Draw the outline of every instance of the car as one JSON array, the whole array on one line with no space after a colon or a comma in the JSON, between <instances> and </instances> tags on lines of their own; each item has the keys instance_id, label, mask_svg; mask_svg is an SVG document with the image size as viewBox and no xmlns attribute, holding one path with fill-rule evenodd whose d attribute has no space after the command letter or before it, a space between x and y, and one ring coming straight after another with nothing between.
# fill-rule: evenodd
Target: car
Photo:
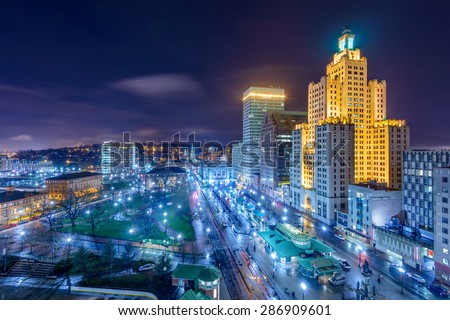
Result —
<instances>
[{"instance_id":1,"label":"car","mask_svg":"<svg viewBox=\"0 0 450 320\"><path fill-rule=\"evenodd\" d=\"M139 270L140 272L153 270L154 266L154 264L146 264L144 265L140 267L139 266Z\"/></svg>"},{"instance_id":2,"label":"car","mask_svg":"<svg viewBox=\"0 0 450 320\"><path fill-rule=\"evenodd\" d=\"M334 234L336 235L334 236L340 240L345 240L345 239L342 235L338 234Z\"/></svg>"},{"instance_id":3,"label":"car","mask_svg":"<svg viewBox=\"0 0 450 320\"><path fill-rule=\"evenodd\" d=\"M3 228L5 229L9 229L15 227L16 227L17 224L7 224L9 225L5 225Z\"/></svg>"},{"instance_id":4,"label":"car","mask_svg":"<svg viewBox=\"0 0 450 320\"><path fill-rule=\"evenodd\" d=\"M30 221L34 221L40 219L40 216L34 216L30 218Z\"/></svg>"},{"instance_id":5,"label":"car","mask_svg":"<svg viewBox=\"0 0 450 320\"><path fill-rule=\"evenodd\" d=\"M441 297L447 297L448 295L448 290L445 288L439 285L435 284L428 284L427 287L429 291L440 296Z\"/></svg>"},{"instance_id":6,"label":"car","mask_svg":"<svg viewBox=\"0 0 450 320\"><path fill-rule=\"evenodd\" d=\"M343 269L347 271L351 270L351 266L350 265L346 260L342 259L338 259L339 263Z\"/></svg>"},{"instance_id":7,"label":"car","mask_svg":"<svg viewBox=\"0 0 450 320\"><path fill-rule=\"evenodd\" d=\"M411 273L407 272L409 273L406 273L406 276L411 279L421 284L426 284L426 280L424 278L417 274Z\"/></svg>"}]
</instances>

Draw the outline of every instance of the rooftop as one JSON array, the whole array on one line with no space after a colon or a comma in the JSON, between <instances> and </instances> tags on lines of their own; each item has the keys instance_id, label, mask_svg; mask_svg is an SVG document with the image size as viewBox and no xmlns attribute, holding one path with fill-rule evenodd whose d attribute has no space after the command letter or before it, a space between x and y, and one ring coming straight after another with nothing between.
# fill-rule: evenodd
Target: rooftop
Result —
<instances>
[{"instance_id":1,"label":"rooftop","mask_svg":"<svg viewBox=\"0 0 450 320\"><path fill-rule=\"evenodd\" d=\"M6 191L4 192L0 192L0 203L4 203L17 200L22 199L40 194L36 192L16 191Z\"/></svg>"},{"instance_id":2,"label":"rooftop","mask_svg":"<svg viewBox=\"0 0 450 320\"><path fill-rule=\"evenodd\" d=\"M73 173L63 174L55 177L44 179L47 180L69 180L82 178L94 176L101 176L101 174L100 173L90 172L76 172L78 173Z\"/></svg>"},{"instance_id":3,"label":"rooftop","mask_svg":"<svg viewBox=\"0 0 450 320\"><path fill-rule=\"evenodd\" d=\"M175 278L184 279L188 279L193 280L197 278L201 272L208 268L209 267L203 265L185 264L178 264L178 265L172 273L172 277Z\"/></svg>"},{"instance_id":4,"label":"rooftop","mask_svg":"<svg viewBox=\"0 0 450 320\"><path fill-rule=\"evenodd\" d=\"M180 298L180 300L213 300L208 296L203 293L204 292L198 291L194 291L191 289L190 289L184 293Z\"/></svg>"}]
</instances>

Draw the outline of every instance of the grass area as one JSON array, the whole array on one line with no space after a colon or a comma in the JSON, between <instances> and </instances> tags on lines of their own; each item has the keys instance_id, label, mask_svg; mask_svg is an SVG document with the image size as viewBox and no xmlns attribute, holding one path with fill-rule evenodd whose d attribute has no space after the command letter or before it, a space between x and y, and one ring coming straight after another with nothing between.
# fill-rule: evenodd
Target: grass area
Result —
<instances>
[{"instance_id":1,"label":"grass area","mask_svg":"<svg viewBox=\"0 0 450 320\"><path fill-rule=\"evenodd\" d=\"M182 216L173 214L173 215L168 214L167 220L168 222L168 228L170 228L181 234L182 234L184 240L191 241L195 240L195 233L191 223L188 222L184 220Z\"/></svg>"},{"instance_id":2,"label":"grass area","mask_svg":"<svg viewBox=\"0 0 450 320\"><path fill-rule=\"evenodd\" d=\"M167 237L163 231L156 229L149 235L145 237L142 231L135 225L137 224L130 221L118 221L112 220L99 224L95 230L95 236L109 238L134 241L142 241L147 238L156 239L166 239ZM91 226L88 221L84 220L77 221L76 225L73 229L69 220L65 220L63 228L58 229L59 232L80 234L93 236ZM133 234L129 231L133 229Z\"/></svg>"}]
</instances>

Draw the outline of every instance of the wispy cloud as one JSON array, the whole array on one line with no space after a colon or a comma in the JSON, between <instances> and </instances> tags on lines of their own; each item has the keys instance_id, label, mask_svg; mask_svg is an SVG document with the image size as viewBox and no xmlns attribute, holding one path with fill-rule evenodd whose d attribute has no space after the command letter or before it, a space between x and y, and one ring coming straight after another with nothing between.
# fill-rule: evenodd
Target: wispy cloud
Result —
<instances>
[{"instance_id":1,"label":"wispy cloud","mask_svg":"<svg viewBox=\"0 0 450 320\"><path fill-rule=\"evenodd\" d=\"M158 97L169 97L174 95L187 94L198 94L202 92L202 88L198 82L190 76L181 74L161 74L159 75L151 75L125 79L111 84L110 87L119 90L127 92L138 96L151 98Z\"/></svg>"},{"instance_id":2,"label":"wispy cloud","mask_svg":"<svg viewBox=\"0 0 450 320\"><path fill-rule=\"evenodd\" d=\"M16 141L32 141L33 139L31 135L25 134L21 134L16 136L10 137L11 140Z\"/></svg>"}]
</instances>

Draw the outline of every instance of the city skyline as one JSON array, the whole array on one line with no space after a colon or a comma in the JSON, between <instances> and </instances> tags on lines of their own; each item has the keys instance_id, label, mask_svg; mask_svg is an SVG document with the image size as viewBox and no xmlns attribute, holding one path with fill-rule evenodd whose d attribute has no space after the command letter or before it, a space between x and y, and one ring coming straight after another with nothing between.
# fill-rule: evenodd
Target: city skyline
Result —
<instances>
[{"instance_id":1,"label":"city skyline","mask_svg":"<svg viewBox=\"0 0 450 320\"><path fill-rule=\"evenodd\" d=\"M445 69L438 61L444 61L447 50L445 13L449 11L449 5L402 2L394 4L380 3L375 9L366 4L341 6L336 16L334 6L286 2L262 22L257 19L271 10L271 2L254 7L252 2L240 3L238 8L235 2L204 4L202 8L211 14L199 10L200 3L190 5L183 10L170 11L185 5L175 2L156 6L152 3L122 11L119 4L95 4L79 7L66 3L56 5L30 4L24 9L13 2L2 2L2 17L0 63L0 105L8 111L2 118L2 137L0 141L0 150L38 149L99 143L107 139L119 140L123 131L130 131L136 140L164 140L180 130L183 136L195 131L201 139L213 139L226 142L241 138L242 92L249 87L272 85L286 89L286 111L307 111L307 86L325 72L323 66L337 49L334 39L339 35L344 25L348 24L357 36L357 44L369 59L370 67L368 73L370 79L387 80L388 118L405 118L411 129L411 148L448 146L449 128L440 120L450 99L445 90L449 85ZM425 63L419 63L427 53L434 56ZM399 15L407 5L409 15ZM316 22L317 13L327 18ZM436 47L428 50L430 42ZM378 19L383 11L383 20Z\"/></svg>"}]
</instances>

